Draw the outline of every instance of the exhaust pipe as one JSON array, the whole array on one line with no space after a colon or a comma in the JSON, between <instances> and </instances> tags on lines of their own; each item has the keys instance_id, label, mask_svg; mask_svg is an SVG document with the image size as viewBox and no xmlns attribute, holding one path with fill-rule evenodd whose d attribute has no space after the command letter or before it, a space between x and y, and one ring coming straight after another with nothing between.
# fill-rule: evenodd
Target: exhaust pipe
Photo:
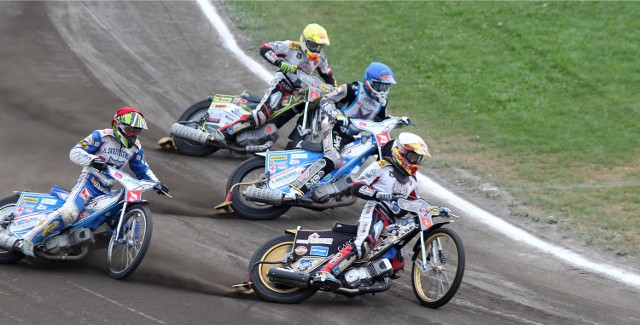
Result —
<instances>
[{"instance_id":1,"label":"exhaust pipe","mask_svg":"<svg viewBox=\"0 0 640 325\"><path fill-rule=\"evenodd\" d=\"M277 267L271 267L267 273L268 278L269 277L270 281L284 284L294 286L294 287L305 288L308 286L310 278L310 274L306 273L298 272L291 270L281 268Z\"/></svg>"},{"instance_id":2,"label":"exhaust pipe","mask_svg":"<svg viewBox=\"0 0 640 325\"><path fill-rule=\"evenodd\" d=\"M171 128L171 133L175 136L203 144L211 144L224 141L224 140L217 140L214 134L205 132L199 129L192 128L178 123L174 123Z\"/></svg>"},{"instance_id":3,"label":"exhaust pipe","mask_svg":"<svg viewBox=\"0 0 640 325\"><path fill-rule=\"evenodd\" d=\"M284 196L282 192L273 190L266 188L259 188L254 185L250 185L245 191L244 194L245 198L251 201L269 204L272 205L281 205L283 202L283 198Z\"/></svg>"}]
</instances>

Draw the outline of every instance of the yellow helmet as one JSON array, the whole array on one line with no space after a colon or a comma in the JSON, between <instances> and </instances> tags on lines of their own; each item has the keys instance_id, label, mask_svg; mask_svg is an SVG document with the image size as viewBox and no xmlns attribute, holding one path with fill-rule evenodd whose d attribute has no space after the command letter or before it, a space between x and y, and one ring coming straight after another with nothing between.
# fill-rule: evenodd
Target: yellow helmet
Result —
<instances>
[{"instance_id":1,"label":"yellow helmet","mask_svg":"<svg viewBox=\"0 0 640 325\"><path fill-rule=\"evenodd\" d=\"M330 45L330 42L326 30L321 26L317 24L313 23L306 26L301 35L300 40L300 46L301 48L308 58L310 60L314 61L318 59L320 54L323 50L325 46Z\"/></svg>"}]
</instances>

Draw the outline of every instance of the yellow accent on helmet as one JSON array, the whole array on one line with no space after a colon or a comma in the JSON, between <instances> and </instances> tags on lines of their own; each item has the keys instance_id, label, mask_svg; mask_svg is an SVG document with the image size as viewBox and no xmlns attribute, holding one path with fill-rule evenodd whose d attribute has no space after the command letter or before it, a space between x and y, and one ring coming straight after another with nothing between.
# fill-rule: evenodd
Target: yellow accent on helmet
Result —
<instances>
[{"instance_id":1,"label":"yellow accent on helmet","mask_svg":"<svg viewBox=\"0 0 640 325\"><path fill-rule=\"evenodd\" d=\"M324 47L330 45L330 43L327 32L323 27L319 25L314 23L306 26L302 33L300 37L300 46L302 50L309 59L313 61L317 60L319 58L319 54L323 51Z\"/></svg>"},{"instance_id":2,"label":"yellow accent on helmet","mask_svg":"<svg viewBox=\"0 0 640 325\"><path fill-rule=\"evenodd\" d=\"M326 29L321 26L317 24L313 23L306 26L301 35L301 40L300 38L301 45L306 40L310 40L317 44L326 45L330 45L330 41Z\"/></svg>"}]
</instances>

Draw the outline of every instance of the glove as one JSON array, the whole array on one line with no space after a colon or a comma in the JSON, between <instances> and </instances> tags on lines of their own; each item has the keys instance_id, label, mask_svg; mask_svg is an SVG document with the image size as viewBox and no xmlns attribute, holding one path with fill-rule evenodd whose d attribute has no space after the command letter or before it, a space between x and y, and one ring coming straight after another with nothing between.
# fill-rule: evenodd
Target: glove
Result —
<instances>
[{"instance_id":1,"label":"glove","mask_svg":"<svg viewBox=\"0 0 640 325\"><path fill-rule=\"evenodd\" d=\"M157 182L154 186L153 189L156 193L161 194L169 193L169 189L161 182Z\"/></svg>"},{"instance_id":2,"label":"glove","mask_svg":"<svg viewBox=\"0 0 640 325\"><path fill-rule=\"evenodd\" d=\"M107 167L107 163L103 161L102 162L99 158L95 158L90 162L89 166L99 171L104 171Z\"/></svg>"},{"instance_id":3,"label":"glove","mask_svg":"<svg viewBox=\"0 0 640 325\"><path fill-rule=\"evenodd\" d=\"M440 216L445 218L449 218L452 211L448 208L446 207L442 207L438 210L440 210L439 215Z\"/></svg>"},{"instance_id":4,"label":"glove","mask_svg":"<svg viewBox=\"0 0 640 325\"><path fill-rule=\"evenodd\" d=\"M391 193L381 191L377 191L375 195L376 200L381 201L390 201L392 198L393 197Z\"/></svg>"},{"instance_id":5,"label":"glove","mask_svg":"<svg viewBox=\"0 0 640 325\"><path fill-rule=\"evenodd\" d=\"M409 117L404 116L400 118L400 120L403 124L407 125L410 125L411 123L410 119L409 118Z\"/></svg>"},{"instance_id":6,"label":"glove","mask_svg":"<svg viewBox=\"0 0 640 325\"><path fill-rule=\"evenodd\" d=\"M297 65L291 64L288 63L284 61L280 61L280 62L278 65L279 69L284 73L292 73L296 71L298 67Z\"/></svg>"}]
</instances>

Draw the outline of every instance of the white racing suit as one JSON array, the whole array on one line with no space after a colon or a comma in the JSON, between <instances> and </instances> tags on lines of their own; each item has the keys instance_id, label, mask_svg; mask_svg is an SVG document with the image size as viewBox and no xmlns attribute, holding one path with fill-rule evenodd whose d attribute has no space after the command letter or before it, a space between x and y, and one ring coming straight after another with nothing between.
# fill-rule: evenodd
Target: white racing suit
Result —
<instances>
[{"instance_id":1,"label":"white racing suit","mask_svg":"<svg viewBox=\"0 0 640 325\"><path fill-rule=\"evenodd\" d=\"M31 248L22 251L28 254L32 254L32 247L51 235L61 231L75 220L83 209L88 201L95 197L109 192L115 181L111 176L100 172L89 166L93 159L98 158L102 161L113 164L120 170L127 163L137 179L144 179L158 182L157 178L149 167L144 158L144 154L139 140L130 148L125 147L114 137L112 129L95 130L71 149L70 154L71 161L84 167L76 183L62 207L51 213L40 223L24 236L22 246L26 245Z\"/></svg>"},{"instance_id":2,"label":"white racing suit","mask_svg":"<svg viewBox=\"0 0 640 325\"><path fill-rule=\"evenodd\" d=\"M277 65L281 60L291 65L297 65L297 68L310 75L315 71L328 84L335 85L335 80L332 72L324 52L320 53L319 58L314 61L309 60L300 47L300 42L288 40L286 41L276 41L263 44L260 49L260 55L273 65ZM278 70L274 76L269 87L253 113L253 121L240 122L231 129L236 133L248 127L258 127L264 125L266 121L273 112L279 109L283 98L292 94L295 90L300 88L301 84L294 72L286 74Z\"/></svg>"},{"instance_id":3,"label":"white racing suit","mask_svg":"<svg viewBox=\"0 0 640 325\"><path fill-rule=\"evenodd\" d=\"M353 140L352 136L358 132L351 128L348 121L352 118L379 121L386 119L387 105L386 100L381 102L367 94L365 87L361 82L356 81L349 84L343 84L336 88L321 99L320 106L325 116L322 121L323 144L323 158L319 159L309 166L290 186L300 194L304 194L327 174L342 165L342 159L340 152L343 146Z\"/></svg>"},{"instance_id":4,"label":"white racing suit","mask_svg":"<svg viewBox=\"0 0 640 325\"><path fill-rule=\"evenodd\" d=\"M357 235L351 245L337 253L323 267L320 272L328 272L336 277L358 258L362 258L367 256L377 241L383 229L396 221L384 215L377 207L378 203L375 199L376 193L381 192L391 193L395 197L400 197L411 200L419 198L416 191L417 183L415 176L408 176L399 172L388 160L380 160L366 168L362 173L353 183L351 189L354 195L367 200L357 224ZM404 263L400 251L391 263L394 271L402 268Z\"/></svg>"}]
</instances>

